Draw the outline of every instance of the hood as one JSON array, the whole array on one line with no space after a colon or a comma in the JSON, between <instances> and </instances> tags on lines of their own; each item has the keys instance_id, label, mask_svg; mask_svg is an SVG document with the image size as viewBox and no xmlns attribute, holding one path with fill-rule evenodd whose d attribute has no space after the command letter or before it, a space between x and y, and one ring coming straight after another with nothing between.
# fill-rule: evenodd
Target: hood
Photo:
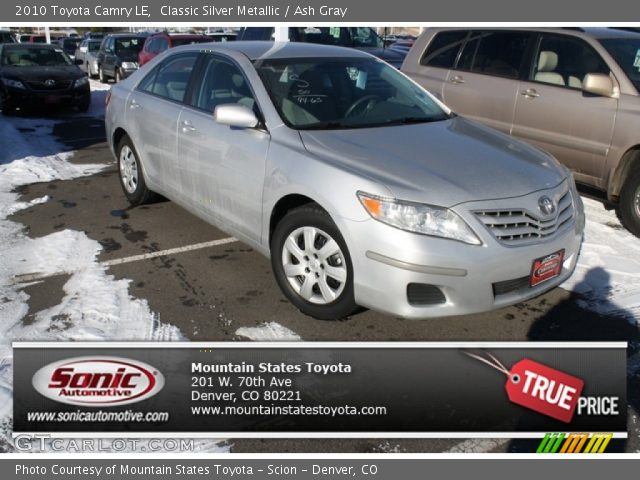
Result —
<instances>
[{"instance_id":1,"label":"hood","mask_svg":"<svg viewBox=\"0 0 640 480\"><path fill-rule=\"evenodd\" d=\"M566 170L552 157L519 141L460 117L432 123L362 129L312 131L299 131L304 145L311 154L328 161L343 165L387 187L396 198L448 207L464 202L515 197L558 185L566 178Z\"/></svg>"},{"instance_id":2,"label":"hood","mask_svg":"<svg viewBox=\"0 0 640 480\"><path fill-rule=\"evenodd\" d=\"M76 65L64 65L60 66L6 66L1 69L4 76L30 82L43 82L49 79L60 81L68 81L78 79L85 75Z\"/></svg>"}]
</instances>

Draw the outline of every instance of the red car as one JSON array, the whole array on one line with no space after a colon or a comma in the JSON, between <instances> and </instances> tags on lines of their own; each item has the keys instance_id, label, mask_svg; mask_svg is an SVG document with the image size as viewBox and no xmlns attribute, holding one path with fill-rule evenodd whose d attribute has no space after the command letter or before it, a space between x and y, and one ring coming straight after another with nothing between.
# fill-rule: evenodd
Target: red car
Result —
<instances>
[{"instance_id":1,"label":"red car","mask_svg":"<svg viewBox=\"0 0 640 480\"><path fill-rule=\"evenodd\" d=\"M160 53L170 48L178 46L199 43L207 43L213 41L208 36L199 34L163 33L159 33L147 37L143 47L138 56L138 62L140 67L151 60Z\"/></svg>"}]
</instances>

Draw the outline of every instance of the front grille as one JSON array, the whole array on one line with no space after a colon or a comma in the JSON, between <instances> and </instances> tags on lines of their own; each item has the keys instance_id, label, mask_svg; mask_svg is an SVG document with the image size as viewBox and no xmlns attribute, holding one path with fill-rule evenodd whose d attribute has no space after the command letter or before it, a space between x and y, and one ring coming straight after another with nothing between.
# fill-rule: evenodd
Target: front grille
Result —
<instances>
[{"instance_id":1,"label":"front grille","mask_svg":"<svg viewBox=\"0 0 640 480\"><path fill-rule=\"evenodd\" d=\"M528 210L520 209L481 210L473 212L491 232L498 241L509 246L516 246L525 245L552 235L564 226L570 223L574 216L574 211L571 191L569 190L559 199L556 216L545 220Z\"/></svg>"},{"instance_id":2,"label":"front grille","mask_svg":"<svg viewBox=\"0 0 640 480\"><path fill-rule=\"evenodd\" d=\"M407 296L409 304L416 306L436 305L446 303L446 299L443 293L439 287L430 284L414 283L410 283L407 287Z\"/></svg>"},{"instance_id":3,"label":"front grille","mask_svg":"<svg viewBox=\"0 0 640 480\"><path fill-rule=\"evenodd\" d=\"M66 90L70 88L72 83L71 81L57 81L52 85L46 85L45 82L27 82L27 85L32 89L38 91L55 91Z\"/></svg>"},{"instance_id":4,"label":"front grille","mask_svg":"<svg viewBox=\"0 0 640 480\"><path fill-rule=\"evenodd\" d=\"M525 289L530 287L530 276L526 276L520 278L509 280L497 282L493 284L493 289L494 297L496 297L520 290Z\"/></svg>"}]
</instances>

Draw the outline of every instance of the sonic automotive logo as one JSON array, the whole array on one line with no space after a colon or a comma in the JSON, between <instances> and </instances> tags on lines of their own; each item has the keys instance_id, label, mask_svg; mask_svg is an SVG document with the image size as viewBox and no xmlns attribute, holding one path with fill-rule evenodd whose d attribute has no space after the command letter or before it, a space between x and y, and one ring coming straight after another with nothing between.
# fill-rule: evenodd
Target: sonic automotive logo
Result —
<instances>
[{"instance_id":1,"label":"sonic automotive logo","mask_svg":"<svg viewBox=\"0 0 640 480\"><path fill-rule=\"evenodd\" d=\"M136 360L114 357L96 356L94 357L78 357L50 363L37 371L32 380L33 387L42 395L57 402L73 405L102 407L124 405L145 400L157 394L164 386L164 378L161 372L150 365Z\"/></svg>"}]
</instances>

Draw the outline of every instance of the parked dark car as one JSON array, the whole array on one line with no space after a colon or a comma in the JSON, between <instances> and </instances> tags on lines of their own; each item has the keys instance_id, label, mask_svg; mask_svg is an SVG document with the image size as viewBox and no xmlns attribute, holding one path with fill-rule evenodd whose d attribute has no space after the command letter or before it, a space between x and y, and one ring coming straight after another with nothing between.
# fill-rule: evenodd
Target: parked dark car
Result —
<instances>
[{"instance_id":1,"label":"parked dark car","mask_svg":"<svg viewBox=\"0 0 640 480\"><path fill-rule=\"evenodd\" d=\"M103 40L97 56L98 68L98 75L101 82L106 83L109 78L113 78L116 83L128 76L139 68L138 60L138 56L143 47L145 41L148 34L118 33L120 34L109 34Z\"/></svg>"},{"instance_id":2,"label":"parked dark car","mask_svg":"<svg viewBox=\"0 0 640 480\"><path fill-rule=\"evenodd\" d=\"M78 37L66 37L58 40L57 43L62 49L72 60L75 59L75 52L82 40Z\"/></svg>"},{"instance_id":3,"label":"parked dark car","mask_svg":"<svg viewBox=\"0 0 640 480\"><path fill-rule=\"evenodd\" d=\"M399 69L406 55L405 52L396 51L386 48L382 39L374 30L368 27L289 27L288 34L290 41L347 47L363 51L380 58L395 67ZM274 40L274 27L244 27L240 31L236 40Z\"/></svg>"},{"instance_id":4,"label":"parked dark car","mask_svg":"<svg viewBox=\"0 0 640 480\"><path fill-rule=\"evenodd\" d=\"M0 43L15 43L15 39L11 32L7 30L0 30Z\"/></svg>"},{"instance_id":5,"label":"parked dark car","mask_svg":"<svg viewBox=\"0 0 640 480\"><path fill-rule=\"evenodd\" d=\"M207 43L212 41L208 36L197 34L176 34L163 32L147 37L143 47L138 57L140 67L154 58L159 54L170 48L197 43Z\"/></svg>"},{"instance_id":6,"label":"parked dark car","mask_svg":"<svg viewBox=\"0 0 640 480\"><path fill-rule=\"evenodd\" d=\"M81 111L87 111L90 105L90 90L88 78L69 58L61 49L54 45L31 44L0 44L0 109L4 115L10 115L19 110L34 106L75 106Z\"/></svg>"}]
</instances>

